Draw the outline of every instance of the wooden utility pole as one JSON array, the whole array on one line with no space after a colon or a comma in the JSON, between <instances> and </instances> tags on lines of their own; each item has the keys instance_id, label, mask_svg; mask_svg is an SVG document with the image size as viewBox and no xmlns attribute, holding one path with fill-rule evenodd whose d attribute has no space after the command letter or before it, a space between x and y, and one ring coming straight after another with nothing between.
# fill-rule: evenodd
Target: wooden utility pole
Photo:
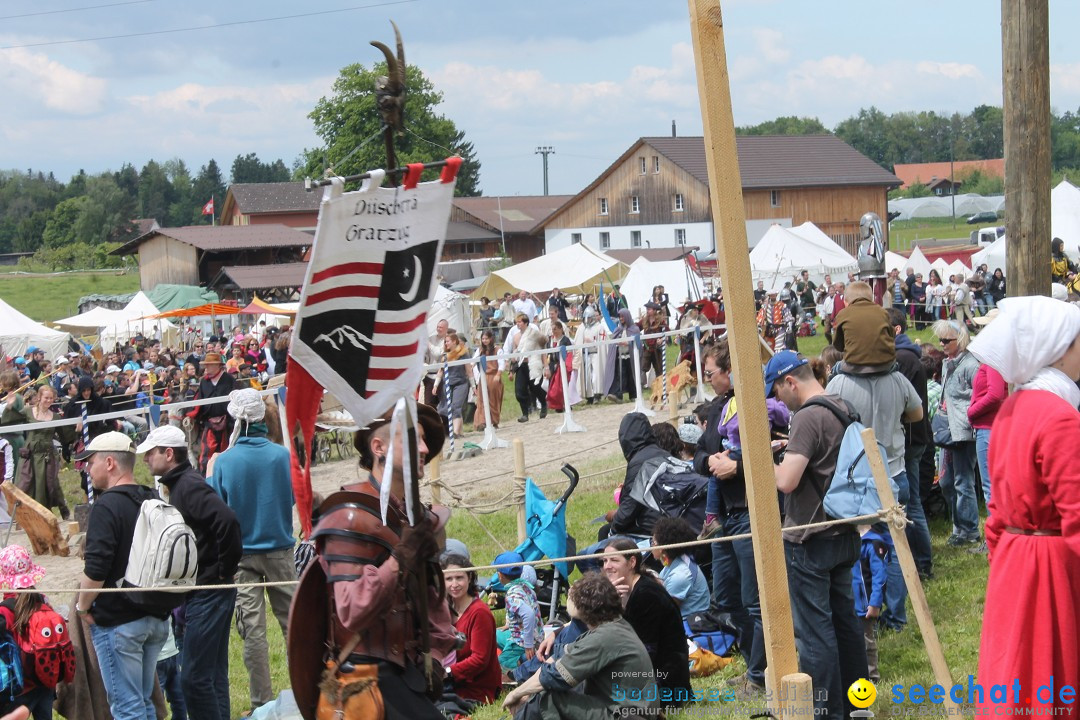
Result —
<instances>
[{"instance_id":1,"label":"wooden utility pole","mask_svg":"<svg viewBox=\"0 0 1080 720\"><path fill-rule=\"evenodd\" d=\"M1003 66L1005 179L1007 256L1006 271L1011 296L1049 294L1051 281L1050 264L1051 225L1050 218L1050 110L1049 97L1048 0L1002 0L1002 60Z\"/></svg>"},{"instance_id":2,"label":"wooden utility pole","mask_svg":"<svg viewBox=\"0 0 1080 720\"><path fill-rule=\"evenodd\" d=\"M745 225L745 214L737 155L720 0L688 0L704 134L718 266L724 295L730 353L743 447L743 460L767 659L766 681L775 699L780 680L798 671L796 656L784 549L781 535L776 483L765 402L762 364Z\"/></svg>"}]
</instances>

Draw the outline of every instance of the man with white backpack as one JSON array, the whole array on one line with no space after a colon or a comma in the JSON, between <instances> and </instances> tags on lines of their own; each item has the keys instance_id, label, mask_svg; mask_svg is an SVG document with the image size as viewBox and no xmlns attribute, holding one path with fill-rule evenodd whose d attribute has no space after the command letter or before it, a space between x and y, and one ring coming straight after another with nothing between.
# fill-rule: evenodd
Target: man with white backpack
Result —
<instances>
[{"instance_id":1,"label":"man with white backpack","mask_svg":"<svg viewBox=\"0 0 1080 720\"><path fill-rule=\"evenodd\" d=\"M93 485L96 497L89 516L84 555L84 573L75 605L75 614L88 625L97 656L110 662L100 661L101 675L113 717L119 720L156 720L156 712L151 701L157 658L168 634L168 611L149 612L135 604L127 593L98 593L99 588L120 586L126 572L136 524L140 516L142 503L155 498L154 491L134 481L135 445L127 435L109 431L96 437L76 459L87 462L87 472Z\"/></svg>"},{"instance_id":2,"label":"man with white backpack","mask_svg":"<svg viewBox=\"0 0 1080 720\"><path fill-rule=\"evenodd\" d=\"M136 452L144 455L150 470L168 491L169 501L181 514L184 521L194 533L198 557L197 586L233 584L243 549L239 522L235 514L188 460L186 437L183 430L166 425L153 429ZM228 649L231 621L236 599L236 588L191 591L186 600L186 630L181 662L183 692L190 717L211 720L227 720L231 717L228 669Z\"/></svg>"}]
</instances>

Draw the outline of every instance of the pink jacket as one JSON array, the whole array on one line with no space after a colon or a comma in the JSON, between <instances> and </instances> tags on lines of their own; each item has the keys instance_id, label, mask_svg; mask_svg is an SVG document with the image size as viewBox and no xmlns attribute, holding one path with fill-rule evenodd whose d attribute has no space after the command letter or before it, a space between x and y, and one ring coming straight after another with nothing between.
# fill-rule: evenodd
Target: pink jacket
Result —
<instances>
[{"instance_id":1,"label":"pink jacket","mask_svg":"<svg viewBox=\"0 0 1080 720\"><path fill-rule=\"evenodd\" d=\"M990 429L999 410L1008 395L1007 384L999 373L987 364L982 364L977 371L973 379L971 400L968 410L968 418L972 427L976 429Z\"/></svg>"}]
</instances>

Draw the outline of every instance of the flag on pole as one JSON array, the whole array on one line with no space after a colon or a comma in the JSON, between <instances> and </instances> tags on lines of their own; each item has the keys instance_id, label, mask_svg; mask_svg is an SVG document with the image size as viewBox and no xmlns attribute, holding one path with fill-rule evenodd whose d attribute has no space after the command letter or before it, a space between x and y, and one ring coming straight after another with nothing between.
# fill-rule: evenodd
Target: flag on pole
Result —
<instances>
[{"instance_id":1,"label":"flag on pole","mask_svg":"<svg viewBox=\"0 0 1080 720\"><path fill-rule=\"evenodd\" d=\"M214 199L213 197L202 207L202 215L214 215Z\"/></svg>"},{"instance_id":2,"label":"flag on pole","mask_svg":"<svg viewBox=\"0 0 1080 720\"><path fill-rule=\"evenodd\" d=\"M414 392L422 374L426 334L426 319L437 283L436 266L442 250L460 158L450 158L439 181L418 184L422 165L410 166L403 188L381 188L385 172L377 169L358 191L343 193L344 182L338 177L325 190L295 326L286 377L286 413L290 423L298 423L308 446L324 388L340 402L361 428L393 407L398 399ZM293 454L293 487L304 536L310 533L311 501L310 473Z\"/></svg>"}]
</instances>

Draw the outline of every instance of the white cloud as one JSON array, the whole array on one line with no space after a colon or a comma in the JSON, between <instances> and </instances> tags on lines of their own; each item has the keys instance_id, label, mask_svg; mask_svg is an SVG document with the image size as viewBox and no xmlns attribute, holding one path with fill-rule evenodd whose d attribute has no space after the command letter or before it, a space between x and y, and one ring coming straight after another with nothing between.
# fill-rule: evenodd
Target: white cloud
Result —
<instances>
[{"instance_id":1,"label":"white cloud","mask_svg":"<svg viewBox=\"0 0 1080 720\"><path fill-rule=\"evenodd\" d=\"M785 63L789 60L791 55L790 50L786 47L783 32L770 28L755 28L752 32L756 47L762 58L770 64L778 64Z\"/></svg>"},{"instance_id":2,"label":"white cloud","mask_svg":"<svg viewBox=\"0 0 1080 720\"><path fill-rule=\"evenodd\" d=\"M26 49L14 49L0 52L0 93L7 97L6 103L28 100L39 102L49 109L77 115L94 114L102 108L106 95L107 86L104 79L92 76L66 66L42 53L33 52Z\"/></svg>"}]
</instances>

